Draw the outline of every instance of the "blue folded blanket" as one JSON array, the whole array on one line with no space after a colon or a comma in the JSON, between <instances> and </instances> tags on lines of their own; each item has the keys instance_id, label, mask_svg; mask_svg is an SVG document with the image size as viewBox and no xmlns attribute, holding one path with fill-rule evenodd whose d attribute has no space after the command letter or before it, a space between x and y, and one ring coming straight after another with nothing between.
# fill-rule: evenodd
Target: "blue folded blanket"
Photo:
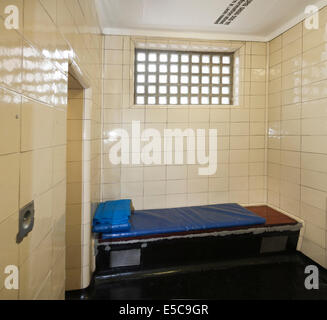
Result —
<instances>
[{"instance_id":1,"label":"blue folded blanket","mask_svg":"<svg viewBox=\"0 0 327 320\"><path fill-rule=\"evenodd\" d=\"M98 233L108 233L113 234L123 232L129 232L131 227L130 223L128 222L124 224L115 225L111 225L109 224L103 225L99 224L97 225L93 225L93 232Z\"/></svg>"},{"instance_id":2,"label":"blue folded blanket","mask_svg":"<svg viewBox=\"0 0 327 320\"><path fill-rule=\"evenodd\" d=\"M97 209L94 216L93 221L93 232L115 232L128 231L130 228L129 218L131 214L131 200L118 200L116 201L110 201L100 204Z\"/></svg>"}]
</instances>

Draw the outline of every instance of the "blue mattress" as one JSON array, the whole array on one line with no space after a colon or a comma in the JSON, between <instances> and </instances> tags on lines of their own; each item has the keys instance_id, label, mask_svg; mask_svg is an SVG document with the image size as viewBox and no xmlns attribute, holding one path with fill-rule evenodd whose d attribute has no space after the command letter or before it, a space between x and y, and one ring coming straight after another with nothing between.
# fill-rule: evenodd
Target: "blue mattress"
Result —
<instances>
[{"instance_id":1,"label":"blue mattress","mask_svg":"<svg viewBox=\"0 0 327 320\"><path fill-rule=\"evenodd\" d=\"M130 218L131 229L125 232L102 233L102 239L109 239L126 238L156 235L161 234L187 232L213 229L239 227L264 224L266 220L252 212L237 204L220 204L218 205L213 205L189 207L166 209L140 210L134 211Z\"/></svg>"}]
</instances>

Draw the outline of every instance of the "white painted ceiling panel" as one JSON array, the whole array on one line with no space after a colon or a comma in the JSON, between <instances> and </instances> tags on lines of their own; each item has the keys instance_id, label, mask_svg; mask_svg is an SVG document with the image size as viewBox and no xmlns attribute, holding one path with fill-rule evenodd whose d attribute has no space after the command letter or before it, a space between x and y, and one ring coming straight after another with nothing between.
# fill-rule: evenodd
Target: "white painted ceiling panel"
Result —
<instances>
[{"instance_id":1,"label":"white painted ceiling panel","mask_svg":"<svg viewBox=\"0 0 327 320\"><path fill-rule=\"evenodd\" d=\"M237 18L229 26L213 24L233 0L97 0L98 13L104 33L109 33L123 31L127 31L131 34L150 33L170 32L206 34L214 36L223 34L227 36L242 37L249 37L266 38L291 20L304 14L304 11L307 5L315 4L314 0L253 0ZM320 7L323 1L319 1Z\"/></svg>"}]
</instances>

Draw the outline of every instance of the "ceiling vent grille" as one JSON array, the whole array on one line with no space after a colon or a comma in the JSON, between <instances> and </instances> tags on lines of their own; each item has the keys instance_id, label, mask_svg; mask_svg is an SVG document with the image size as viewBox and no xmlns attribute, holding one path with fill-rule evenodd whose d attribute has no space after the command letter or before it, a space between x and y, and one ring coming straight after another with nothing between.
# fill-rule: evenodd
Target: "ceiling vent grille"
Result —
<instances>
[{"instance_id":1,"label":"ceiling vent grille","mask_svg":"<svg viewBox=\"0 0 327 320\"><path fill-rule=\"evenodd\" d=\"M233 0L228 6L220 17L216 20L215 24L228 25L230 25L242 12L253 0Z\"/></svg>"}]
</instances>

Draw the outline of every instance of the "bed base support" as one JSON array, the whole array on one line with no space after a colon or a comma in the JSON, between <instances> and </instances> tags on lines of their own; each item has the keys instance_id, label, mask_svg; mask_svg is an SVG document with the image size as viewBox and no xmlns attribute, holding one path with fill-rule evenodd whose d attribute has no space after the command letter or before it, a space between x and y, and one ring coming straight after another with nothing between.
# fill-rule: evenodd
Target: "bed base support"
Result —
<instances>
[{"instance_id":1,"label":"bed base support","mask_svg":"<svg viewBox=\"0 0 327 320\"><path fill-rule=\"evenodd\" d=\"M140 242L121 244L97 242L96 271L96 276L109 275L125 272L132 272L137 271L169 268L177 266L197 265L196 264L221 262L225 260L250 258L279 253L286 253L295 252L299 236L299 230L290 230L292 231L274 232L269 232L254 234L246 234L216 237L187 238L168 240L163 240L152 242Z\"/></svg>"}]
</instances>

